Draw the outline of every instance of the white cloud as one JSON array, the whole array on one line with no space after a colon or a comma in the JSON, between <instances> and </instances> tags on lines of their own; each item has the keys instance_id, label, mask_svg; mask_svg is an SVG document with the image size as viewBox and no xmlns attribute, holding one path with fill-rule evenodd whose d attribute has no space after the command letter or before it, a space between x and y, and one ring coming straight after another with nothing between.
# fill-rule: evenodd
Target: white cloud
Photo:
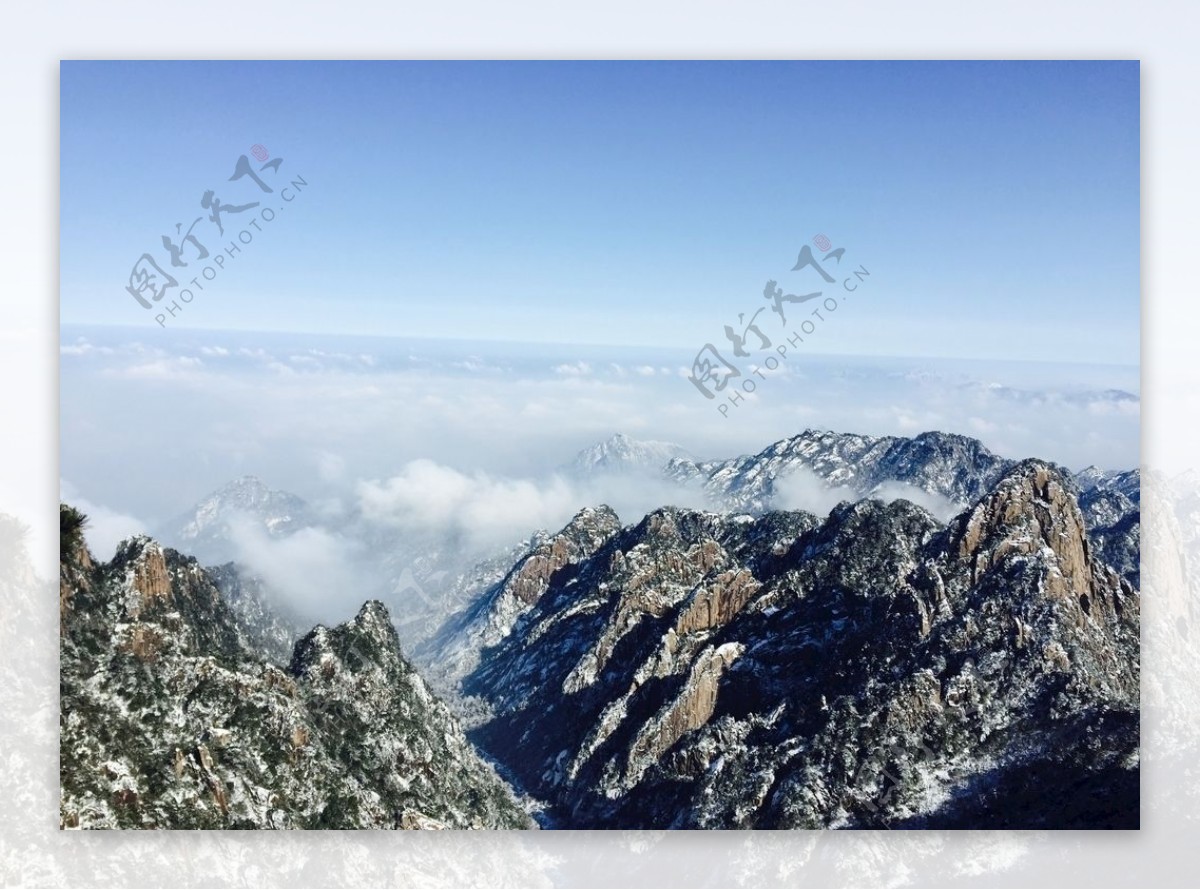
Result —
<instances>
[{"instance_id":1,"label":"white cloud","mask_svg":"<svg viewBox=\"0 0 1200 890\"><path fill-rule=\"evenodd\" d=\"M565 363L554 366L553 370L555 374L566 376L576 377L589 375L592 371L591 364L581 360L573 363Z\"/></svg>"},{"instance_id":2,"label":"white cloud","mask_svg":"<svg viewBox=\"0 0 1200 890\"><path fill-rule=\"evenodd\" d=\"M481 472L467 474L424 458L407 463L400 473L384 481L362 481L358 485L359 504L366 519L424 532L465 534L472 545L486 547L511 542L538 528L557 526L570 517L575 500L569 485L557 476L541 486L528 479L495 478Z\"/></svg>"},{"instance_id":3,"label":"white cloud","mask_svg":"<svg viewBox=\"0 0 1200 890\"><path fill-rule=\"evenodd\" d=\"M115 350L110 347L93 345L81 337L80 340L73 344L64 344L60 346L60 355L67 356L86 356L95 354L108 356L115 354Z\"/></svg>"},{"instance_id":4,"label":"white cloud","mask_svg":"<svg viewBox=\"0 0 1200 890\"><path fill-rule=\"evenodd\" d=\"M799 468L777 479L774 486L774 505L777 509L788 510L803 510L821 517L826 517L839 502L858 500L857 496L847 487L829 485L812 471L806 468Z\"/></svg>"},{"instance_id":5,"label":"white cloud","mask_svg":"<svg viewBox=\"0 0 1200 890\"><path fill-rule=\"evenodd\" d=\"M1138 402L1126 399L1107 407L1100 395L1109 389L1137 392L1136 372L1089 370L1086 379L1064 380L1059 369L1021 371L1004 366L798 355L770 372L724 416L690 384L683 354L566 347L529 352L518 346L330 341L317 351L310 339L254 339L253 335L174 334L160 341L176 351L89 332L90 350L62 361L62 463L64 475L85 484L90 497L128 516L172 517L202 495L187 480L197 474L210 489L247 472L311 499L340 498L349 506L364 500L353 479L376 479L368 493L387 516L394 500L411 515L427 515L478 537L487 537L506 499L519 511L512 522L553 528L578 507L608 499L626 522L637 520L636 511L679 500L700 505L692 492L656 488L644 479L630 491L614 481L603 486L555 483L551 470L570 461L576 451L622 430L641 438L677 442L704 460L752 453L810 427L876 435L917 433L931 428L974 435L1005 457L1041 456L1071 466L1129 467L1138 465ZM795 507L832 507L826 494L808 491L799 479L787 493ZM454 522L413 494L422 484L428 499L453 495ZM276 356L319 357L323 367L303 371ZM455 362L480 362L488 372L466 374ZM421 458L446 471L410 469ZM373 368L358 359L369 352L379 357ZM609 365L618 363L628 374L619 378ZM69 332L63 348L81 345ZM1088 393L1105 407L1089 407Z\"/></svg>"},{"instance_id":6,"label":"white cloud","mask_svg":"<svg viewBox=\"0 0 1200 890\"><path fill-rule=\"evenodd\" d=\"M157 381L199 381L203 362L198 358L187 356L173 356L154 359L108 369L104 372L105 376L121 379Z\"/></svg>"},{"instance_id":7,"label":"white cloud","mask_svg":"<svg viewBox=\"0 0 1200 890\"><path fill-rule=\"evenodd\" d=\"M848 486L832 486L807 468L800 468L777 480L775 484L775 496L773 506L779 509L792 510L804 510L824 518L842 501L857 501L861 498ZM962 506L938 495L930 493L910 484L899 482L885 482L867 496L873 499L889 503L898 499L905 499L927 510L943 523L961 511Z\"/></svg>"},{"instance_id":8,"label":"white cloud","mask_svg":"<svg viewBox=\"0 0 1200 890\"><path fill-rule=\"evenodd\" d=\"M327 451L322 451L317 456L318 474L323 481L332 483L342 480L345 474L345 459L338 455Z\"/></svg>"},{"instance_id":9,"label":"white cloud","mask_svg":"<svg viewBox=\"0 0 1200 890\"><path fill-rule=\"evenodd\" d=\"M230 521L231 538L236 548L235 561L254 575L260 577L270 589L286 599L302 615L326 622L345 620L366 600L375 595L378 589L364 565L364 553L361 545L325 529L308 527L282 538L271 537L259 522L251 518L234 516Z\"/></svg>"},{"instance_id":10,"label":"white cloud","mask_svg":"<svg viewBox=\"0 0 1200 890\"><path fill-rule=\"evenodd\" d=\"M706 508L709 504L698 488L685 487L650 472L597 475L578 481L556 474L542 478L502 478L479 472L467 473L424 459L409 462L400 473L386 480L361 481L357 487L360 508L365 519L418 532L463 537L469 546L482 550L512 544L539 529L558 531L582 508L608 503L626 523L636 521L648 512L664 505Z\"/></svg>"},{"instance_id":11,"label":"white cloud","mask_svg":"<svg viewBox=\"0 0 1200 890\"><path fill-rule=\"evenodd\" d=\"M965 507L942 496L928 492L910 484L899 482L886 482L870 495L871 497L889 503L898 499L904 499L926 509L944 523L956 515Z\"/></svg>"}]
</instances>

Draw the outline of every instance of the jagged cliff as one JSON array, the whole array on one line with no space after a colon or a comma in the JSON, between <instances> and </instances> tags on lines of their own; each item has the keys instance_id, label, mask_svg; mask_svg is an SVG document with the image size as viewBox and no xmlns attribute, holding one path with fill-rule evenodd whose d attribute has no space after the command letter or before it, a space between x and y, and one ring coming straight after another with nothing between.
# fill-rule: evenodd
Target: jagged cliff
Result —
<instances>
[{"instance_id":1,"label":"jagged cliff","mask_svg":"<svg viewBox=\"0 0 1200 890\"><path fill-rule=\"evenodd\" d=\"M265 628L278 632L279 622L242 624L213 579L198 563L141 536L124 542L111 562L97 565L77 534L65 536L60 570L61 650L61 823L68 828L521 828L533 825L509 789L471 747L452 714L429 691L401 653L392 621L381 603L367 602L353 620L334 628L317 627L295 645L288 664L272 662L278 636L255 634Z\"/></svg>"},{"instance_id":2,"label":"jagged cliff","mask_svg":"<svg viewBox=\"0 0 1200 890\"><path fill-rule=\"evenodd\" d=\"M548 818L560 826L758 828L888 826L997 827L1133 827L1138 821L1138 590L1097 555L1071 479L1045 462L1027 461L1004 469L971 506L946 525L909 501L844 503L823 520L803 512L740 516L663 508L623 531L605 522L592 547L540 579L504 637L483 652L462 690L487 702L491 715L471 736L549 806Z\"/></svg>"},{"instance_id":3,"label":"jagged cliff","mask_svg":"<svg viewBox=\"0 0 1200 890\"><path fill-rule=\"evenodd\" d=\"M388 609L371 601L347 624L305 632L263 585L231 566L208 570L145 537L128 540L109 564L96 564L77 535L65 531L61 572L63 825L86 827L526 827L529 810L548 826L569 828L1024 827L1133 827L1138 821L1140 475L1000 459L973 440L937 432L900 440L808 431L750 457L704 465L671 457L663 472L700 481L724 513L663 507L626 527L608 506L581 509L559 533L536 533L516 550L460 575L453 600L466 603L413 651L425 679L404 659ZM848 498L825 516L772 509L778 486L802 469ZM528 797L524 807L471 746L474 742ZM897 494L932 495L957 511L933 513Z\"/></svg>"}]
</instances>

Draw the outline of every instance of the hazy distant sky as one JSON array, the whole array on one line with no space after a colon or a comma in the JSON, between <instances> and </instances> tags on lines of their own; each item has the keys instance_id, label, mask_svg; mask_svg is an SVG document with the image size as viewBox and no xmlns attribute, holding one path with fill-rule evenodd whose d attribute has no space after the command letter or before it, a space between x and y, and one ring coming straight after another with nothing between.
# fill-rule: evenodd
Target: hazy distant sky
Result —
<instances>
[{"instance_id":1,"label":"hazy distant sky","mask_svg":"<svg viewBox=\"0 0 1200 890\"><path fill-rule=\"evenodd\" d=\"M226 63L65 62L62 66L62 317L65 322L143 325L148 343L162 331L123 288L143 250L161 254L161 236L203 214L201 195L210 188L227 204L260 197L250 181L227 182L237 158L259 142L281 161L280 177L303 177L310 184L172 324L178 328L270 330L698 348L744 311L759 309L768 277L790 287L798 248L821 232L872 272L871 290L850 319L827 330L812 352L1137 363L1139 336L1139 70L1137 62L1059 63ZM233 238L204 221L194 230L214 253Z\"/></svg>"},{"instance_id":2,"label":"hazy distant sky","mask_svg":"<svg viewBox=\"0 0 1200 890\"><path fill-rule=\"evenodd\" d=\"M705 460L754 453L810 427L856 433L910 435L936 429L972 435L1007 458L1039 456L1079 469L1089 464L1120 470L1138 465L1139 391L1136 367L799 355L758 381L760 386L724 416L686 380L690 352L680 349L539 346L335 336L65 326L61 351L61 467L71 490L95 503L150 520L165 521L236 476L251 474L312 501L359 499L363 483L405 476L414 461L432 461L486 491L524 486L538 491L536 505L551 504L563 522L578 508L613 499L611 492L567 492L553 477L578 451L620 431L642 439L673 441ZM526 531L554 521L537 519Z\"/></svg>"}]
</instances>

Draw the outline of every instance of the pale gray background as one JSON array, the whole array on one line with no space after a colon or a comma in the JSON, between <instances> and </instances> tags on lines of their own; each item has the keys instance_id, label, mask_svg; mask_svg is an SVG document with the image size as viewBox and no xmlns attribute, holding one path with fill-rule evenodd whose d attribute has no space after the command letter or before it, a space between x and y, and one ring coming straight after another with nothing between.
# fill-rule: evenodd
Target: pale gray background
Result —
<instances>
[{"instance_id":1,"label":"pale gray background","mask_svg":"<svg viewBox=\"0 0 1200 890\"><path fill-rule=\"evenodd\" d=\"M1145 532L1143 831L1136 833L733 833L352 834L78 834L57 832L57 607L53 581L38 582L10 541L0 536L0 779L0 884L113 886L568 885L1042 885L1193 885L1200 867L1199 657L1174 629L1181 613L1198 614L1178 569L1180 549L1196 548L1196 529L1154 519L1155 507L1171 494L1170 476L1199 465L1192 435L1200 409L1194 269L1200 125L1196 121L1198 5L1185 3L1017 2L987 6L949 2L799 4L794 2L662 3L453 2L436 5L241 1L198 4L140 3L9 5L0 45L4 188L0 228L6 275L0 311L0 367L3 373L0 509L30 524L29 557L42 579L55 575L54 507L57 497L57 61L61 58L459 57L986 58L1139 58L1143 60L1144 463L1168 480L1147 488ZM139 116L153 110L130 108L128 124L134 146Z\"/></svg>"}]
</instances>

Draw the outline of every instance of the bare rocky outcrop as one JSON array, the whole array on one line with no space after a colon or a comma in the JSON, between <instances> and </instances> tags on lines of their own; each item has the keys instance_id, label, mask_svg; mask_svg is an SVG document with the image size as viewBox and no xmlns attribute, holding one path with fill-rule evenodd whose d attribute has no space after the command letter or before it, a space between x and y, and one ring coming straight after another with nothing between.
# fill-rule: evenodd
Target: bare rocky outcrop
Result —
<instances>
[{"instance_id":1,"label":"bare rocky outcrop","mask_svg":"<svg viewBox=\"0 0 1200 890\"><path fill-rule=\"evenodd\" d=\"M739 643L727 643L715 648L706 648L693 662L687 679L677 697L641 729L630 748L626 766L626 785L636 784L642 774L684 735L705 725L713 715L716 707L719 682L723 673L745 649Z\"/></svg>"},{"instance_id":2,"label":"bare rocky outcrop","mask_svg":"<svg viewBox=\"0 0 1200 890\"><path fill-rule=\"evenodd\" d=\"M603 506L597 509L588 508L580 512L562 532L537 547L521 560L502 584L502 592L527 606L535 603L546 590L554 574L565 566L589 555L620 529L619 519L611 509Z\"/></svg>"},{"instance_id":3,"label":"bare rocky outcrop","mask_svg":"<svg viewBox=\"0 0 1200 890\"><path fill-rule=\"evenodd\" d=\"M719 574L709 584L698 587L690 602L678 617L674 630L677 635L693 633L712 629L727 624L762 586L748 570L740 569Z\"/></svg>"},{"instance_id":4,"label":"bare rocky outcrop","mask_svg":"<svg viewBox=\"0 0 1200 890\"><path fill-rule=\"evenodd\" d=\"M1092 569L1083 517L1076 501L1068 492L1060 475L1045 464L1029 460L1012 471L957 524L958 556L971 561L973 581L1012 554L1031 556L1045 549L1054 555L1054 570L1047 579L1048 594L1059 597L1085 597L1092 593Z\"/></svg>"},{"instance_id":5,"label":"bare rocky outcrop","mask_svg":"<svg viewBox=\"0 0 1200 890\"><path fill-rule=\"evenodd\" d=\"M462 689L495 707L490 719L471 730L472 737L550 807L547 818L577 827L1099 827L1137 824L1138 591L1095 552L1073 479L1044 461L1001 466L984 492L946 526L909 501L843 503L823 521L802 512L739 516L663 508L626 529L549 584L526 614L465 679ZM921 466L944 466L926 454Z\"/></svg>"}]
</instances>

